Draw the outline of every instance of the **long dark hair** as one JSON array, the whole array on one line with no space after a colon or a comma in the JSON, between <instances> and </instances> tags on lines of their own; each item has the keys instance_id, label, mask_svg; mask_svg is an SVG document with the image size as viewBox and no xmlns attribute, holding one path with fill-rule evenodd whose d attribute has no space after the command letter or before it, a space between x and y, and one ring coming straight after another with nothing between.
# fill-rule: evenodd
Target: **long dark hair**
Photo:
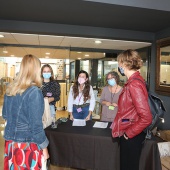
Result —
<instances>
[{"instance_id":1,"label":"long dark hair","mask_svg":"<svg viewBox=\"0 0 170 170\"><path fill-rule=\"evenodd\" d=\"M79 88L78 90L79 83L78 82L78 78L81 73L84 73L88 79L85 83L85 86L82 92L84 96L84 102L86 102L89 98L90 100L90 94L89 96L90 89L90 85L89 76L87 72L83 70L81 70L78 74L74 83L73 87L73 91L74 99L76 99L76 98L79 94Z\"/></svg>"},{"instance_id":2,"label":"long dark hair","mask_svg":"<svg viewBox=\"0 0 170 170\"><path fill-rule=\"evenodd\" d=\"M44 81L43 75L43 71L45 67L48 67L50 69L51 73L50 81L53 81L54 79L54 75L52 67L48 64L46 64L42 66L41 71L41 76Z\"/></svg>"}]
</instances>

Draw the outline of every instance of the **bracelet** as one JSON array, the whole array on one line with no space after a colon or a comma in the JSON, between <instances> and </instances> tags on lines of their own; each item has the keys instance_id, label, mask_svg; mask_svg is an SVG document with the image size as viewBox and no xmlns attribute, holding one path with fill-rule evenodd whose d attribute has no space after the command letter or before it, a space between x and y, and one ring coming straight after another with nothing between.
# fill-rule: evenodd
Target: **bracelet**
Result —
<instances>
[{"instance_id":1,"label":"bracelet","mask_svg":"<svg viewBox=\"0 0 170 170\"><path fill-rule=\"evenodd\" d=\"M127 141L128 139L128 135L127 137L126 133L124 133L124 137Z\"/></svg>"}]
</instances>

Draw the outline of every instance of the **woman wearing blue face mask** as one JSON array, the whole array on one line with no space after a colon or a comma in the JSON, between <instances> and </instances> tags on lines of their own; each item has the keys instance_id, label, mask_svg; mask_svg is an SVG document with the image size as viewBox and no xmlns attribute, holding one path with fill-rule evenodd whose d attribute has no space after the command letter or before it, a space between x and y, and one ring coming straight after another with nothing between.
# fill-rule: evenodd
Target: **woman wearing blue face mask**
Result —
<instances>
[{"instance_id":1,"label":"woman wearing blue face mask","mask_svg":"<svg viewBox=\"0 0 170 170\"><path fill-rule=\"evenodd\" d=\"M49 64L46 64L42 66L41 71L41 76L43 80L42 89L41 87L44 98L48 98L48 101L50 105L50 110L52 118L56 113L55 110L56 110L55 108L56 102L60 100L60 87L59 83L55 80L54 81L54 76L52 68Z\"/></svg>"},{"instance_id":2,"label":"woman wearing blue face mask","mask_svg":"<svg viewBox=\"0 0 170 170\"><path fill-rule=\"evenodd\" d=\"M100 100L100 102L102 105L101 121L113 122L114 119L116 115L117 111L117 105L119 96L122 90L122 87L118 85L120 80L119 76L117 72L111 71L113 72L109 72L106 76L106 79L107 85L103 88Z\"/></svg>"}]
</instances>

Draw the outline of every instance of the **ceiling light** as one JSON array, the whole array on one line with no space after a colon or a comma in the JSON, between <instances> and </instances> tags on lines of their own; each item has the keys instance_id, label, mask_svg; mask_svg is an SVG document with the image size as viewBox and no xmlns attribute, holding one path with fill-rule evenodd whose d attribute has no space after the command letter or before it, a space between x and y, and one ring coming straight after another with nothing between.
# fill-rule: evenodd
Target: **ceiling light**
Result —
<instances>
[{"instance_id":1,"label":"ceiling light","mask_svg":"<svg viewBox=\"0 0 170 170\"><path fill-rule=\"evenodd\" d=\"M84 55L87 57L90 55L88 54Z\"/></svg>"},{"instance_id":2,"label":"ceiling light","mask_svg":"<svg viewBox=\"0 0 170 170\"><path fill-rule=\"evenodd\" d=\"M51 54L48 52L44 54L49 55Z\"/></svg>"},{"instance_id":3,"label":"ceiling light","mask_svg":"<svg viewBox=\"0 0 170 170\"><path fill-rule=\"evenodd\" d=\"M98 44L103 43L99 40L96 40L95 43Z\"/></svg>"},{"instance_id":4,"label":"ceiling light","mask_svg":"<svg viewBox=\"0 0 170 170\"><path fill-rule=\"evenodd\" d=\"M3 53L8 53L8 51L4 50Z\"/></svg>"},{"instance_id":5,"label":"ceiling light","mask_svg":"<svg viewBox=\"0 0 170 170\"><path fill-rule=\"evenodd\" d=\"M14 57L16 55L11 55L9 56Z\"/></svg>"},{"instance_id":6,"label":"ceiling light","mask_svg":"<svg viewBox=\"0 0 170 170\"><path fill-rule=\"evenodd\" d=\"M83 53L81 52L76 52L79 53Z\"/></svg>"},{"instance_id":7,"label":"ceiling light","mask_svg":"<svg viewBox=\"0 0 170 170\"><path fill-rule=\"evenodd\" d=\"M77 58L80 60L82 58Z\"/></svg>"},{"instance_id":8,"label":"ceiling light","mask_svg":"<svg viewBox=\"0 0 170 170\"><path fill-rule=\"evenodd\" d=\"M4 35L0 34L0 38L4 38Z\"/></svg>"}]
</instances>

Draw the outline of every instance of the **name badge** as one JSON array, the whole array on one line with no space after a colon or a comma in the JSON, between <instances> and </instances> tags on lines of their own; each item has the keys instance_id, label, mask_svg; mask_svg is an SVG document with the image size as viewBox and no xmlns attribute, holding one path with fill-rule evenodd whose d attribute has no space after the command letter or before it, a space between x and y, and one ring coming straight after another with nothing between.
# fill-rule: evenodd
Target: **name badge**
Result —
<instances>
[{"instance_id":1,"label":"name badge","mask_svg":"<svg viewBox=\"0 0 170 170\"><path fill-rule=\"evenodd\" d=\"M115 107L113 106L109 106L109 110L114 110Z\"/></svg>"},{"instance_id":2,"label":"name badge","mask_svg":"<svg viewBox=\"0 0 170 170\"><path fill-rule=\"evenodd\" d=\"M82 111L82 110L81 106L80 108L77 108L77 111L78 113Z\"/></svg>"},{"instance_id":3,"label":"name badge","mask_svg":"<svg viewBox=\"0 0 170 170\"><path fill-rule=\"evenodd\" d=\"M49 92L45 95L48 97L51 97L52 95L53 94Z\"/></svg>"}]
</instances>

